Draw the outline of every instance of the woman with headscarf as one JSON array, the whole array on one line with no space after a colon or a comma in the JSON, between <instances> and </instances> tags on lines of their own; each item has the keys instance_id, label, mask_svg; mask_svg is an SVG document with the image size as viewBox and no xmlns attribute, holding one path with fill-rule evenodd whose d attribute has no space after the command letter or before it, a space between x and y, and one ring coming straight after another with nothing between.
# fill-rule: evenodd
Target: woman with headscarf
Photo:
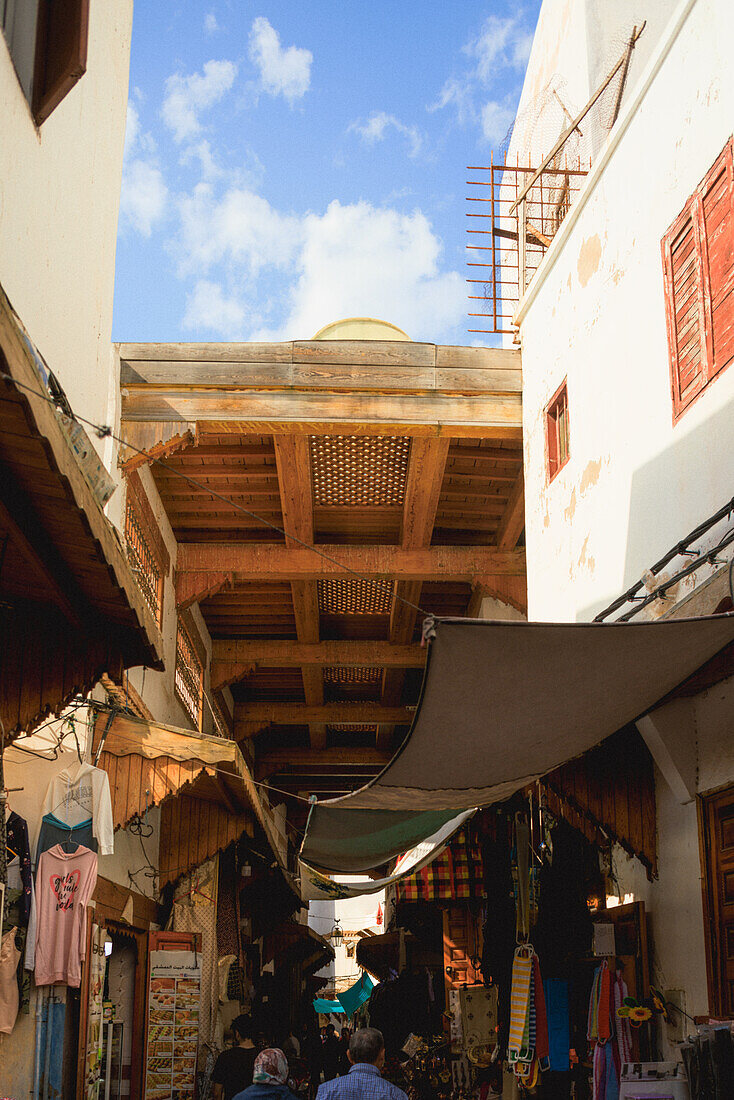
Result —
<instances>
[{"instance_id":1,"label":"woman with headscarf","mask_svg":"<svg viewBox=\"0 0 734 1100\"><path fill-rule=\"evenodd\" d=\"M276 1048L266 1048L260 1052L254 1063L253 1084L235 1096L233 1100L298 1100L287 1086L288 1073L289 1069L287 1059L282 1051Z\"/></svg>"}]
</instances>

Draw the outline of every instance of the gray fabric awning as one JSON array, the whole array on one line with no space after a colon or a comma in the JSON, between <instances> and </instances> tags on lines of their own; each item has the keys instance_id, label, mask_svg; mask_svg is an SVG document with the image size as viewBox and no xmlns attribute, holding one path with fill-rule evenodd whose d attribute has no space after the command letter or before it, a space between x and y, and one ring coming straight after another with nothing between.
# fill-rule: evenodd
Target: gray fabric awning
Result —
<instances>
[{"instance_id":1,"label":"gray fabric awning","mask_svg":"<svg viewBox=\"0 0 734 1100\"><path fill-rule=\"evenodd\" d=\"M347 796L313 806L300 857L306 864L336 873L349 873L378 866L403 850L409 810L417 826L422 813L438 829L437 815L443 810L446 820L458 811L503 800L555 768L586 751L648 711L734 639L734 613L698 619L627 623L551 624L455 619L436 619L418 711L408 735L392 761L371 783Z\"/></svg>"}]
</instances>

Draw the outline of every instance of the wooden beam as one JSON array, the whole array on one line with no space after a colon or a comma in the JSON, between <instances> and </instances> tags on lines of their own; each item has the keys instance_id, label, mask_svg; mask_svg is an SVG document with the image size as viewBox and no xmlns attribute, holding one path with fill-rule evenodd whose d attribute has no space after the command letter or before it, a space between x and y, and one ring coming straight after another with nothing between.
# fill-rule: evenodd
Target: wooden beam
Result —
<instances>
[{"instance_id":1,"label":"wooden beam","mask_svg":"<svg viewBox=\"0 0 734 1100\"><path fill-rule=\"evenodd\" d=\"M311 775L317 774L312 769L324 766L332 767L369 766L376 772L388 764L392 754L369 747L359 746L352 748L331 748L319 750L304 748L283 748L271 750L257 756L256 763L256 774L258 778L267 777L280 772L299 770Z\"/></svg>"},{"instance_id":2,"label":"wooden beam","mask_svg":"<svg viewBox=\"0 0 734 1100\"><path fill-rule=\"evenodd\" d=\"M318 643L304 643L285 640L268 640L234 639L213 641L211 669L212 691L246 678L259 666L271 668L299 667L303 670L313 666L319 669L328 666L363 667L423 668L427 652L418 645L391 645L384 641L340 640L329 640Z\"/></svg>"},{"instance_id":3,"label":"wooden beam","mask_svg":"<svg viewBox=\"0 0 734 1100\"><path fill-rule=\"evenodd\" d=\"M432 440L412 440L406 484L401 530L401 549L414 550L430 545L449 452L449 441L444 439ZM404 644L412 639L418 614L422 584L420 580L399 581L395 583L390 625L390 642L397 645ZM380 697L385 705L397 705L401 698L405 676L403 670L385 669ZM382 739L392 735L390 730L383 730Z\"/></svg>"},{"instance_id":4,"label":"wooden beam","mask_svg":"<svg viewBox=\"0 0 734 1100\"><path fill-rule=\"evenodd\" d=\"M222 542L218 543L183 543L179 543L175 581L177 604L185 605L195 601L231 580L232 584L257 582L263 584L298 581L348 578L350 569L367 578L430 581L450 580L471 582L495 576L525 576L525 552L523 548L505 550L482 546L435 546L414 550L388 545L319 545L319 549L326 557L302 547L291 548L276 544Z\"/></svg>"},{"instance_id":5,"label":"wooden beam","mask_svg":"<svg viewBox=\"0 0 734 1100\"><path fill-rule=\"evenodd\" d=\"M21 554L27 560L29 565L43 580L52 594L52 600L60 609L70 624L79 630L83 630L83 613L91 614L88 605L79 592L75 579L70 574L67 566L59 557L42 530L36 524L28 509L22 496L13 492L9 483L1 491L15 497L14 506L7 505L0 496L0 523L5 529Z\"/></svg>"},{"instance_id":6,"label":"wooden beam","mask_svg":"<svg viewBox=\"0 0 734 1100\"><path fill-rule=\"evenodd\" d=\"M312 722L330 724L373 725L382 722L398 724L411 724L416 707L384 707L379 703L363 702L326 703L320 706L310 706L299 703L253 701L235 704L235 739L253 735L255 725L261 728L268 724L303 725Z\"/></svg>"},{"instance_id":7,"label":"wooden beam","mask_svg":"<svg viewBox=\"0 0 734 1100\"><path fill-rule=\"evenodd\" d=\"M273 441L284 528L286 532L286 547L301 546L304 542L310 545L314 542L313 497L309 443L307 437L274 436ZM320 635L320 627L317 582L293 580L291 590L298 641L302 643L318 643ZM324 703L323 673L318 666L307 665L301 668L305 702L309 706L318 707ZM319 722L308 725L312 749L321 749L326 747L326 724Z\"/></svg>"},{"instance_id":8,"label":"wooden beam","mask_svg":"<svg viewBox=\"0 0 734 1100\"><path fill-rule=\"evenodd\" d=\"M514 485L504 514L497 531L497 546L502 549L512 549L516 547L525 525L524 476L521 470Z\"/></svg>"},{"instance_id":9,"label":"wooden beam","mask_svg":"<svg viewBox=\"0 0 734 1100\"><path fill-rule=\"evenodd\" d=\"M408 425L432 428L440 426L446 435L493 438L519 438L522 428L522 405L520 392L464 396L435 393L407 394L305 392L301 390L163 389L156 387L129 387L123 401L122 425L144 421L183 423L191 422L238 422L238 430L256 434L279 432L281 423L300 423L307 434L343 433L354 424L373 424L373 434L410 434L405 430Z\"/></svg>"}]
</instances>

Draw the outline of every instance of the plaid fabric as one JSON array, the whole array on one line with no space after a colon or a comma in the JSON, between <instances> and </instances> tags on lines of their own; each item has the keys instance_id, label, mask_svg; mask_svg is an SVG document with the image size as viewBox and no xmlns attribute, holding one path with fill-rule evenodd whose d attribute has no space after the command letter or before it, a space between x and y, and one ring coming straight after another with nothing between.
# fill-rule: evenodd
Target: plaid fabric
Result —
<instances>
[{"instance_id":1,"label":"plaid fabric","mask_svg":"<svg viewBox=\"0 0 734 1100\"><path fill-rule=\"evenodd\" d=\"M453 900L469 900L483 897L483 865L480 845L463 829L443 852L429 864L415 874L398 881L397 886L398 899L404 901Z\"/></svg>"}]
</instances>

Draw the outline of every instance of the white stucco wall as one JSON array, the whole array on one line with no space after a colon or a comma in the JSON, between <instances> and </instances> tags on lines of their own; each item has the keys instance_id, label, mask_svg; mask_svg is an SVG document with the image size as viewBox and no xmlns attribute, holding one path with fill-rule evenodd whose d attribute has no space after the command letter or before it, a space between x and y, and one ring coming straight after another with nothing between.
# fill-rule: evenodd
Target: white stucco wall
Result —
<instances>
[{"instance_id":1,"label":"white stucco wall","mask_svg":"<svg viewBox=\"0 0 734 1100\"><path fill-rule=\"evenodd\" d=\"M385 891L372 894L362 895L356 898L310 902L308 910L308 925L322 937L328 937L336 918L339 922L343 931L356 931L362 929L368 929L380 935L384 930ZM334 961L318 972L318 976L323 977L325 983L335 978L344 980L343 985L349 985L349 979L356 980L361 974L361 970L356 961L356 955L347 956L346 946L343 944L336 948ZM378 907L382 908L383 922L380 926L375 923Z\"/></svg>"},{"instance_id":2,"label":"white stucco wall","mask_svg":"<svg viewBox=\"0 0 734 1100\"><path fill-rule=\"evenodd\" d=\"M662 30L660 4L654 6L646 63L634 71L617 126L599 153L583 191L559 231L517 312L522 344L529 619L586 622L634 582L673 545L731 498L734 469L734 367L722 373L673 426L660 241L718 155L734 129L734 82L727 49L734 30L734 8L723 0L685 0L667 6L668 25ZM700 858L695 801L679 802L660 772L656 772L659 879L649 884L640 865L619 853L616 861L621 891L646 902L652 936L653 976L664 989L684 989L689 1014L708 1012ZM734 781L733 729L734 681L730 680L697 698L688 737L695 746L695 790L701 794ZM570 460L549 485L546 472L545 407L565 378L569 390ZM532 60L544 50L536 38ZM673 1052L661 1032L664 1051Z\"/></svg>"},{"instance_id":3,"label":"white stucco wall","mask_svg":"<svg viewBox=\"0 0 734 1100\"><path fill-rule=\"evenodd\" d=\"M723 0L688 0L689 11L641 102L628 102L629 121L605 162L601 156L535 277L519 313L522 337L529 606L530 619L588 620L690 530L731 497L734 447L734 370L724 371L673 427L660 241L686 200L721 151L734 126L734 83L727 50L734 28L734 8ZM568 383L571 460L548 486L546 472L544 407L565 377ZM668 46L664 34L657 49Z\"/></svg>"},{"instance_id":4,"label":"white stucco wall","mask_svg":"<svg viewBox=\"0 0 734 1100\"><path fill-rule=\"evenodd\" d=\"M111 385L110 356L115 254L125 126L133 0L90 4L87 72L38 130L35 125L12 64L4 37L0 32L0 102L2 106L2 139L0 143L0 281L12 304L51 369L56 373L74 408L83 415L105 422Z\"/></svg>"}]
</instances>

